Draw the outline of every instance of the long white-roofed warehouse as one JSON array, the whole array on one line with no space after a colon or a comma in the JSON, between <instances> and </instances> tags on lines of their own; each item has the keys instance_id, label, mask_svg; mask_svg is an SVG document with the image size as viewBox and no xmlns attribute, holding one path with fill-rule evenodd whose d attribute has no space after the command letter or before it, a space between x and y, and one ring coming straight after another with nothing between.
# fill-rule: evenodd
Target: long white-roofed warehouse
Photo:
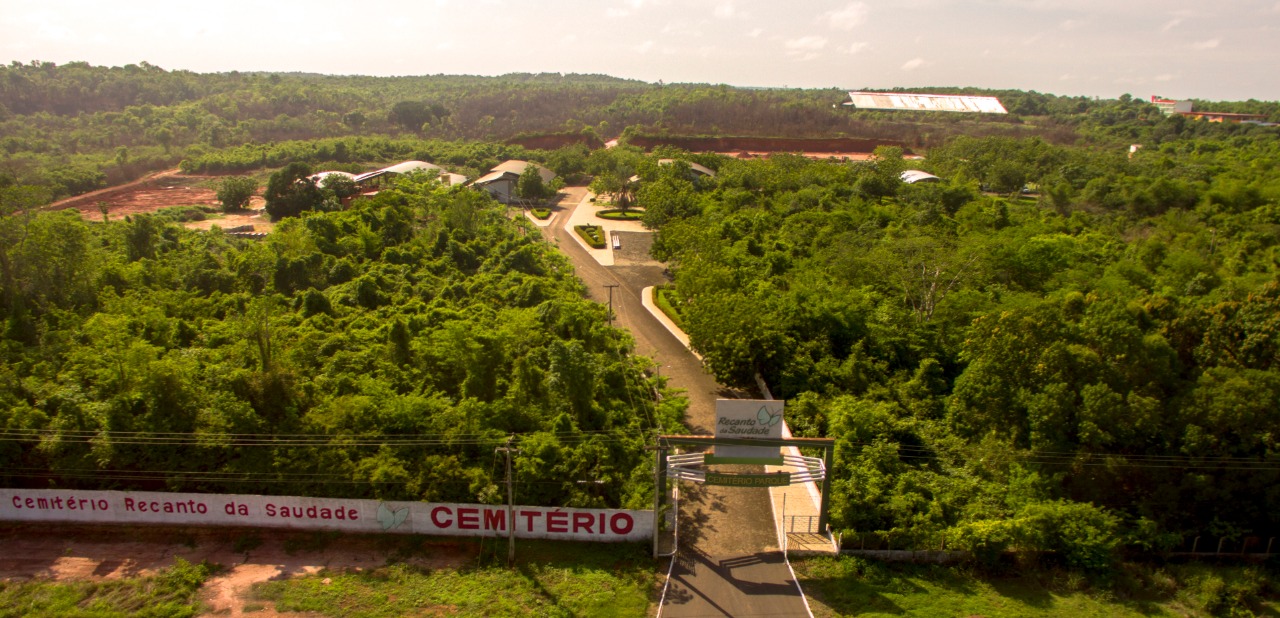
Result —
<instances>
[{"instance_id":1,"label":"long white-roofed warehouse","mask_svg":"<svg viewBox=\"0 0 1280 618\"><path fill-rule=\"evenodd\" d=\"M850 100L843 105L861 109L920 111L933 111L1006 114L1006 110L997 98L988 96L923 94L913 93L869 92L849 91Z\"/></svg>"}]
</instances>

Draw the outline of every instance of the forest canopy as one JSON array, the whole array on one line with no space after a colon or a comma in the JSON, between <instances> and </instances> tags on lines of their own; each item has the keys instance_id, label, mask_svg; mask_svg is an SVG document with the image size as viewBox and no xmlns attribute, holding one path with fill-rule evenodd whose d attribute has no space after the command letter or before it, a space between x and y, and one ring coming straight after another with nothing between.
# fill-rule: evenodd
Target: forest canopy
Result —
<instances>
[{"instance_id":1,"label":"forest canopy","mask_svg":"<svg viewBox=\"0 0 1280 618\"><path fill-rule=\"evenodd\" d=\"M1185 536L1265 537L1280 527L1280 170L1280 140L1274 129L1218 139L1184 135L1127 156L1118 150L1053 145L1037 138L958 137L910 163L888 148L869 164L848 164L777 155L763 160L698 157L718 175L694 181L667 168L654 169L637 193L657 236L654 252L674 271L675 304L694 346L724 383L749 387L759 373L777 397L788 400L787 420L796 434L837 439L832 520L838 528L925 547L947 544L976 550L1014 546L1079 551L1094 542L1102 563L1118 545L1169 549ZM939 183L903 184L898 174L910 164L942 176ZM1092 521L1093 535L1069 541L1057 526L1066 521Z\"/></svg>"},{"instance_id":2,"label":"forest canopy","mask_svg":"<svg viewBox=\"0 0 1280 618\"><path fill-rule=\"evenodd\" d=\"M608 326L603 308L587 300L567 261L485 194L412 177L342 212L310 213L281 222L267 240L258 242L181 228L154 214L90 225L72 211L14 214L0 219L0 247L4 276L0 299L7 327L0 349L0 481L9 486L147 489L475 502L501 501L493 451L515 433L522 452L515 469L520 499L530 504L638 508L651 503L652 463L640 447L659 429L675 430L683 409L678 397L657 404L644 359L629 355L630 337Z\"/></svg>"}]
</instances>

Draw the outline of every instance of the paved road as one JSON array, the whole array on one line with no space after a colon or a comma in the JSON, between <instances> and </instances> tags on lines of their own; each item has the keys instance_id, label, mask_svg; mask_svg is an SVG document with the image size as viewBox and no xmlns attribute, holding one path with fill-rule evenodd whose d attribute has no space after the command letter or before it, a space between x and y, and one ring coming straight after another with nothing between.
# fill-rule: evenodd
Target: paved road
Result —
<instances>
[{"instance_id":1,"label":"paved road","mask_svg":"<svg viewBox=\"0 0 1280 618\"><path fill-rule=\"evenodd\" d=\"M669 617L710 616L810 616L797 585L777 546L777 537L768 490L757 488L711 487L682 483L679 528L680 548L660 613ZM587 193L583 187L566 188L551 225L541 229L568 256L594 301L608 303L608 284L618 284L613 293L614 324L631 332L636 342L636 353L656 359L672 387L684 390L689 399L688 424L695 434L713 433L715 399L745 396L720 385L703 368L701 362L641 306L642 288L668 282L661 265L646 259L650 234L622 234L623 253L615 255L615 266L601 267L563 226ZM741 466L742 471L763 471L762 467Z\"/></svg>"}]
</instances>

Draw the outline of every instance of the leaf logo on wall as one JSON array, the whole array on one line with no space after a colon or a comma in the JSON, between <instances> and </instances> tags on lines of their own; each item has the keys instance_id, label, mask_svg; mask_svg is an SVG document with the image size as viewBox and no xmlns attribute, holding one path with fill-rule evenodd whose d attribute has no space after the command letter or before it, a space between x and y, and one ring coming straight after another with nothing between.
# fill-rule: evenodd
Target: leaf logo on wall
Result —
<instances>
[{"instance_id":1,"label":"leaf logo on wall","mask_svg":"<svg viewBox=\"0 0 1280 618\"><path fill-rule=\"evenodd\" d=\"M409 514L409 508L405 507L394 511L384 503L380 503L377 513L377 520L381 524L383 531L387 531L397 527L403 523L407 518Z\"/></svg>"}]
</instances>

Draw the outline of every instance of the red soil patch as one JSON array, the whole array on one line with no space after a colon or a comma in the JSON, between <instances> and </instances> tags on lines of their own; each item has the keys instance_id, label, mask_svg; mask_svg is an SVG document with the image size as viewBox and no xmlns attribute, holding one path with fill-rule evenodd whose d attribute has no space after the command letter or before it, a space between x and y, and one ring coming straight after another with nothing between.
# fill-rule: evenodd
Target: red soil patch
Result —
<instances>
[{"instance_id":1,"label":"red soil patch","mask_svg":"<svg viewBox=\"0 0 1280 618\"><path fill-rule=\"evenodd\" d=\"M102 221L101 205L106 205L108 218L114 220L137 214L151 213L166 208L178 206L194 206L217 210L220 206L212 187L220 177L181 174L177 168L148 175L136 181L65 199L48 206L47 210L76 209L85 220ZM187 228L207 230L216 225L224 229L252 225L255 232L270 232L273 226L263 210L264 202L261 197L254 197L248 210L223 215L209 214L209 219L184 223Z\"/></svg>"}]
</instances>

